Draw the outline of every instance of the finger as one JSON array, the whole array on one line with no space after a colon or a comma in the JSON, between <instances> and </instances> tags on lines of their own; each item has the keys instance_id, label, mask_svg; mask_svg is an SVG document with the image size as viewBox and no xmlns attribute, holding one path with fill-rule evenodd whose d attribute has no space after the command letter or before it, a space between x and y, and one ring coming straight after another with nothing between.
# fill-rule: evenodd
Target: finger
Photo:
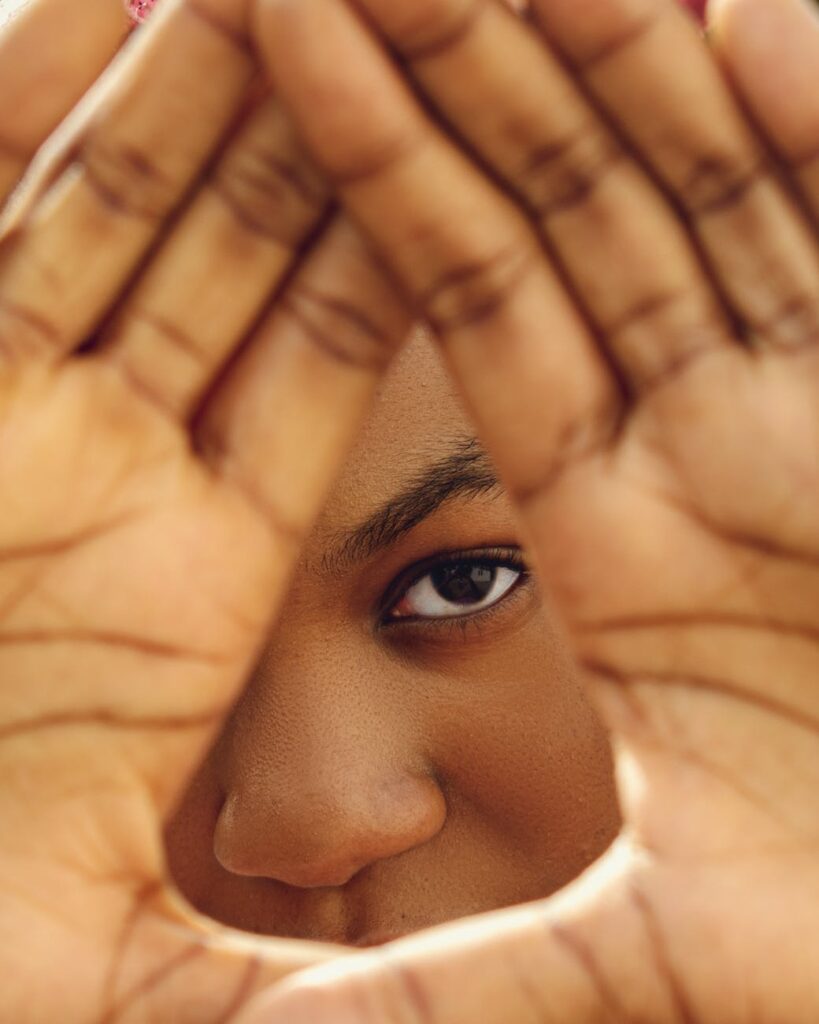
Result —
<instances>
[{"instance_id":1,"label":"finger","mask_svg":"<svg viewBox=\"0 0 819 1024\"><path fill-rule=\"evenodd\" d=\"M582 84L635 147L666 188L704 250L713 271L738 320L761 344L798 348L814 337L819 319L819 254L808 226L784 190L691 18L673 0L589 0L581 5L572 0L533 0L532 8L547 40L562 52Z\"/></svg>"},{"instance_id":2,"label":"finger","mask_svg":"<svg viewBox=\"0 0 819 1024\"><path fill-rule=\"evenodd\" d=\"M197 444L219 474L228 476L264 514L283 549L280 564L289 564L301 546L346 451L356 435L379 380L391 358L410 330L412 316L399 293L377 264L358 231L344 218L335 221L295 276L284 295L219 385L196 427Z\"/></svg>"},{"instance_id":3,"label":"finger","mask_svg":"<svg viewBox=\"0 0 819 1024\"><path fill-rule=\"evenodd\" d=\"M176 1024L199 1024L203 1021L228 1021L260 992L298 970L337 959L347 952L342 948L319 943L255 938L224 927L205 918L185 906L174 893L159 883L132 887L131 898L122 902L109 947L99 961L102 968L100 1010L95 1018L102 1024L135 1024L147 1020L172 1021Z\"/></svg>"},{"instance_id":4,"label":"finger","mask_svg":"<svg viewBox=\"0 0 819 1024\"><path fill-rule=\"evenodd\" d=\"M130 24L123 6L110 0L87 0L82 4L67 4L62 0L36 0L0 31L0 206L20 178L38 148L104 69L126 36Z\"/></svg>"},{"instance_id":5,"label":"finger","mask_svg":"<svg viewBox=\"0 0 819 1024\"><path fill-rule=\"evenodd\" d=\"M542 256L539 242L519 210L441 135L421 111L378 45L346 6L333 0L271 1L260 7L260 40L283 102L287 103L320 166L336 184L344 200L443 341L486 439L504 453L508 485L523 495L540 486L568 450L594 447L610 436L618 400L609 375L560 280Z\"/></svg>"},{"instance_id":6,"label":"finger","mask_svg":"<svg viewBox=\"0 0 819 1024\"><path fill-rule=\"evenodd\" d=\"M187 416L240 340L247 335L289 269L299 249L324 212L328 199L324 184L301 149L276 100L264 100L233 139L186 211L178 220L99 345L141 392L176 416Z\"/></svg>"},{"instance_id":7,"label":"finger","mask_svg":"<svg viewBox=\"0 0 819 1024\"><path fill-rule=\"evenodd\" d=\"M663 981L656 977L647 981L644 965L658 962L639 912L617 881L622 872L610 854L583 881L574 884L557 899L453 924L386 947L308 971L252 1001L235 1024L381 1024L385 1021L422 1021L426 1024L522 1024L537 1021L549 1024L599 1024L603 1021L678 1020Z\"/></svg>"},{"instance_id":8,"label":"finger","mask_svg":"<svg viewBox=\"0 0 819 1024\"><path fill-rule=\"evenodd\" d=\"M586 310L634 390L640 391L695 355L725 345L730 335L727 322L682 224L655 187L578 90L559 60L544 48L532 29L501 4L470 0L430 0L407 7L384 0L356 0L359 5L399 51L429 100L518 196L545 235Z\"/></svg>"},{"instance_id":9,"label":"finger","mask_svg":"<svg viewBox=\"0 0 819 1024\"><path fill-rule=\"evenodd\" d=\"M190 0L163 6L71 118L63 133L50 143L36 172L45 181L45 191L6 240L0 263L0 360L11 362L34 355L47 359L57 358L85 339L110 307L235 116L255 68L245 34L246 0Z\"/></svg>"},{"instance_id":10,"label":"finger","mask_svg":"<svg viewBox=\"0 0 819 1024\"><path fill-rule=\"evenodd\" d=\"M712 44L743 99L801 187L802 193L819 218L819 90L816 85L819 65L819 7L807 0L770 0L766 2L722 1L711 5Z\"/></svg>"}]
</instances>

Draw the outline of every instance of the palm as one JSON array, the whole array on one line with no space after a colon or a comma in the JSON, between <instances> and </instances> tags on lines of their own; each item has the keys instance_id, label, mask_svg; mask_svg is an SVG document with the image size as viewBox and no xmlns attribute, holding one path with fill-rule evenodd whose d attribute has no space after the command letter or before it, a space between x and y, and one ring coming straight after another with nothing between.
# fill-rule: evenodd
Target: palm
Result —
<instances>
[{"instance_id":1,"label":"palm","mask_svg":"<svg viewBox=\"0 0 819 1024\"><path fill-rule=\"evenodd\" d=\"M812 1021L818 996L815 937L819 932L819 890L816 738L819 533L811 497L819 486L819 421L813 351L772 359L721 352L691 364L647 394L613 448L576 461L532 514L533 531L540 531L544 565L615 736L627 837L610 857L620 862L626 877L614 887L616 908L597 909L575 934L557 933L568 951L586 950L612 982L626 1019L640 1019L650 1006L651 1020L745 1021L751 1004L758 1020ZM648 1001L658 983L667 990L659 1004Z\"/></svg>"},{"instance_id":2,"label":"palm","mask_svg":"<svg viewBox=\"0 0 819 1024\"><path fill-rule=\"evenodd\" d=\"M57 372L34 372L4 381L0 425L4 439L0 478L4 500L0 576L3 675L6 680L1 713L4 837L2 856L4 977L19 979L20 1003L3 1004L8 1020L93 1020L131 1000L169 999L167 984L176 983L191 1020L211 1019L184 988L199 971L209 978L200 996L216 1017L247 978L247 958L217 950L217 930L189 922L167 902L161 840L161 822L240 685L258 643L281 575L273 531L247 497L197 461L185 432L128 387L116 370L88 362ZM47 948L50 983L37 1008L31 1005ZM176 977L151 982L154 972L182 957Z\"/></svg>"}]
</instances>

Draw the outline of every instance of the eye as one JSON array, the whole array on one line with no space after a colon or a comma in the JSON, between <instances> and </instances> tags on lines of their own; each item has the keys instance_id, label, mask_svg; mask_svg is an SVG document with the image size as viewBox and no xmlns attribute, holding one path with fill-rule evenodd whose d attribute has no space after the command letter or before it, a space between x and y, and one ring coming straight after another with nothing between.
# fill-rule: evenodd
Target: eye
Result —
<instances>
[{"instance_id":1,"label":"eye","mask_svg":"<svg viewBox=\"0 0 819 1024\"><path fill-rule=\"evenodd\" d=\"M504 558L488 556L479 557L459 556L440 560L421 574L416 574L409 585L393 591L396 595L385 616L385 621L392 622L403 620L443 619L467 616L488 609L502 600L511 592L526 574L525 568L506 553Z\"/></svg>"}]
</instances>

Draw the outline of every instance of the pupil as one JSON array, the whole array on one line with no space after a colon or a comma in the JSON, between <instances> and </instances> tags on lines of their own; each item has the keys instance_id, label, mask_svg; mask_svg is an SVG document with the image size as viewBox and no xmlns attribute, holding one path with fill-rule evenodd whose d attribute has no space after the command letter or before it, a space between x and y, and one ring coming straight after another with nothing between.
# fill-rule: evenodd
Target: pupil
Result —
<instances>
[{"instance_id":1,"label":"pupil","mask_svg":"<svg viewBox=\"0 0 819 1024\"><path fill-rule=\"evenodd\" d=\"M431 573L431 580L436 591L447 602L464 605L480 602L489 593L496 578L496 568L469 562L437 567Z\"/></svg>"}]
</instances>

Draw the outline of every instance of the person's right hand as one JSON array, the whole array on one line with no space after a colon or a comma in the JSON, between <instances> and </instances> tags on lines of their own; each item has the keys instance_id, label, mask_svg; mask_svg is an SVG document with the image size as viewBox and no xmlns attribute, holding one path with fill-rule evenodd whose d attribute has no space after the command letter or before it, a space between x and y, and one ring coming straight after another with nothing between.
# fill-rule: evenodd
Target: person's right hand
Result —
<instances>
[{"instance_id":1,"label":"person's right hand","mask_svg":"<svg viewBox=\"0 0 819 1024\"><path fill-rule=\"evenodd\" d=\"M255 941L195 916L175 895L166 876L162 831L165 819L252 667L304 535L391 351L407 331L406 314L348 223L333 222L275 301L271 301L325 209L325 193L272 101L262 101L230 135L256 69L246 33L244 0L192 0L164 6L35 160L24 182L7 203L0 245L0 663L0 1021L17 1024L161 1021L227 1022L263 982L339 951L312 945ZM43 139L108 62L128 30L119 0L39 0L0 35L0 202ZM202 180L200 171L220 144L225 148Z\"/></svg>"}]
</instances>

